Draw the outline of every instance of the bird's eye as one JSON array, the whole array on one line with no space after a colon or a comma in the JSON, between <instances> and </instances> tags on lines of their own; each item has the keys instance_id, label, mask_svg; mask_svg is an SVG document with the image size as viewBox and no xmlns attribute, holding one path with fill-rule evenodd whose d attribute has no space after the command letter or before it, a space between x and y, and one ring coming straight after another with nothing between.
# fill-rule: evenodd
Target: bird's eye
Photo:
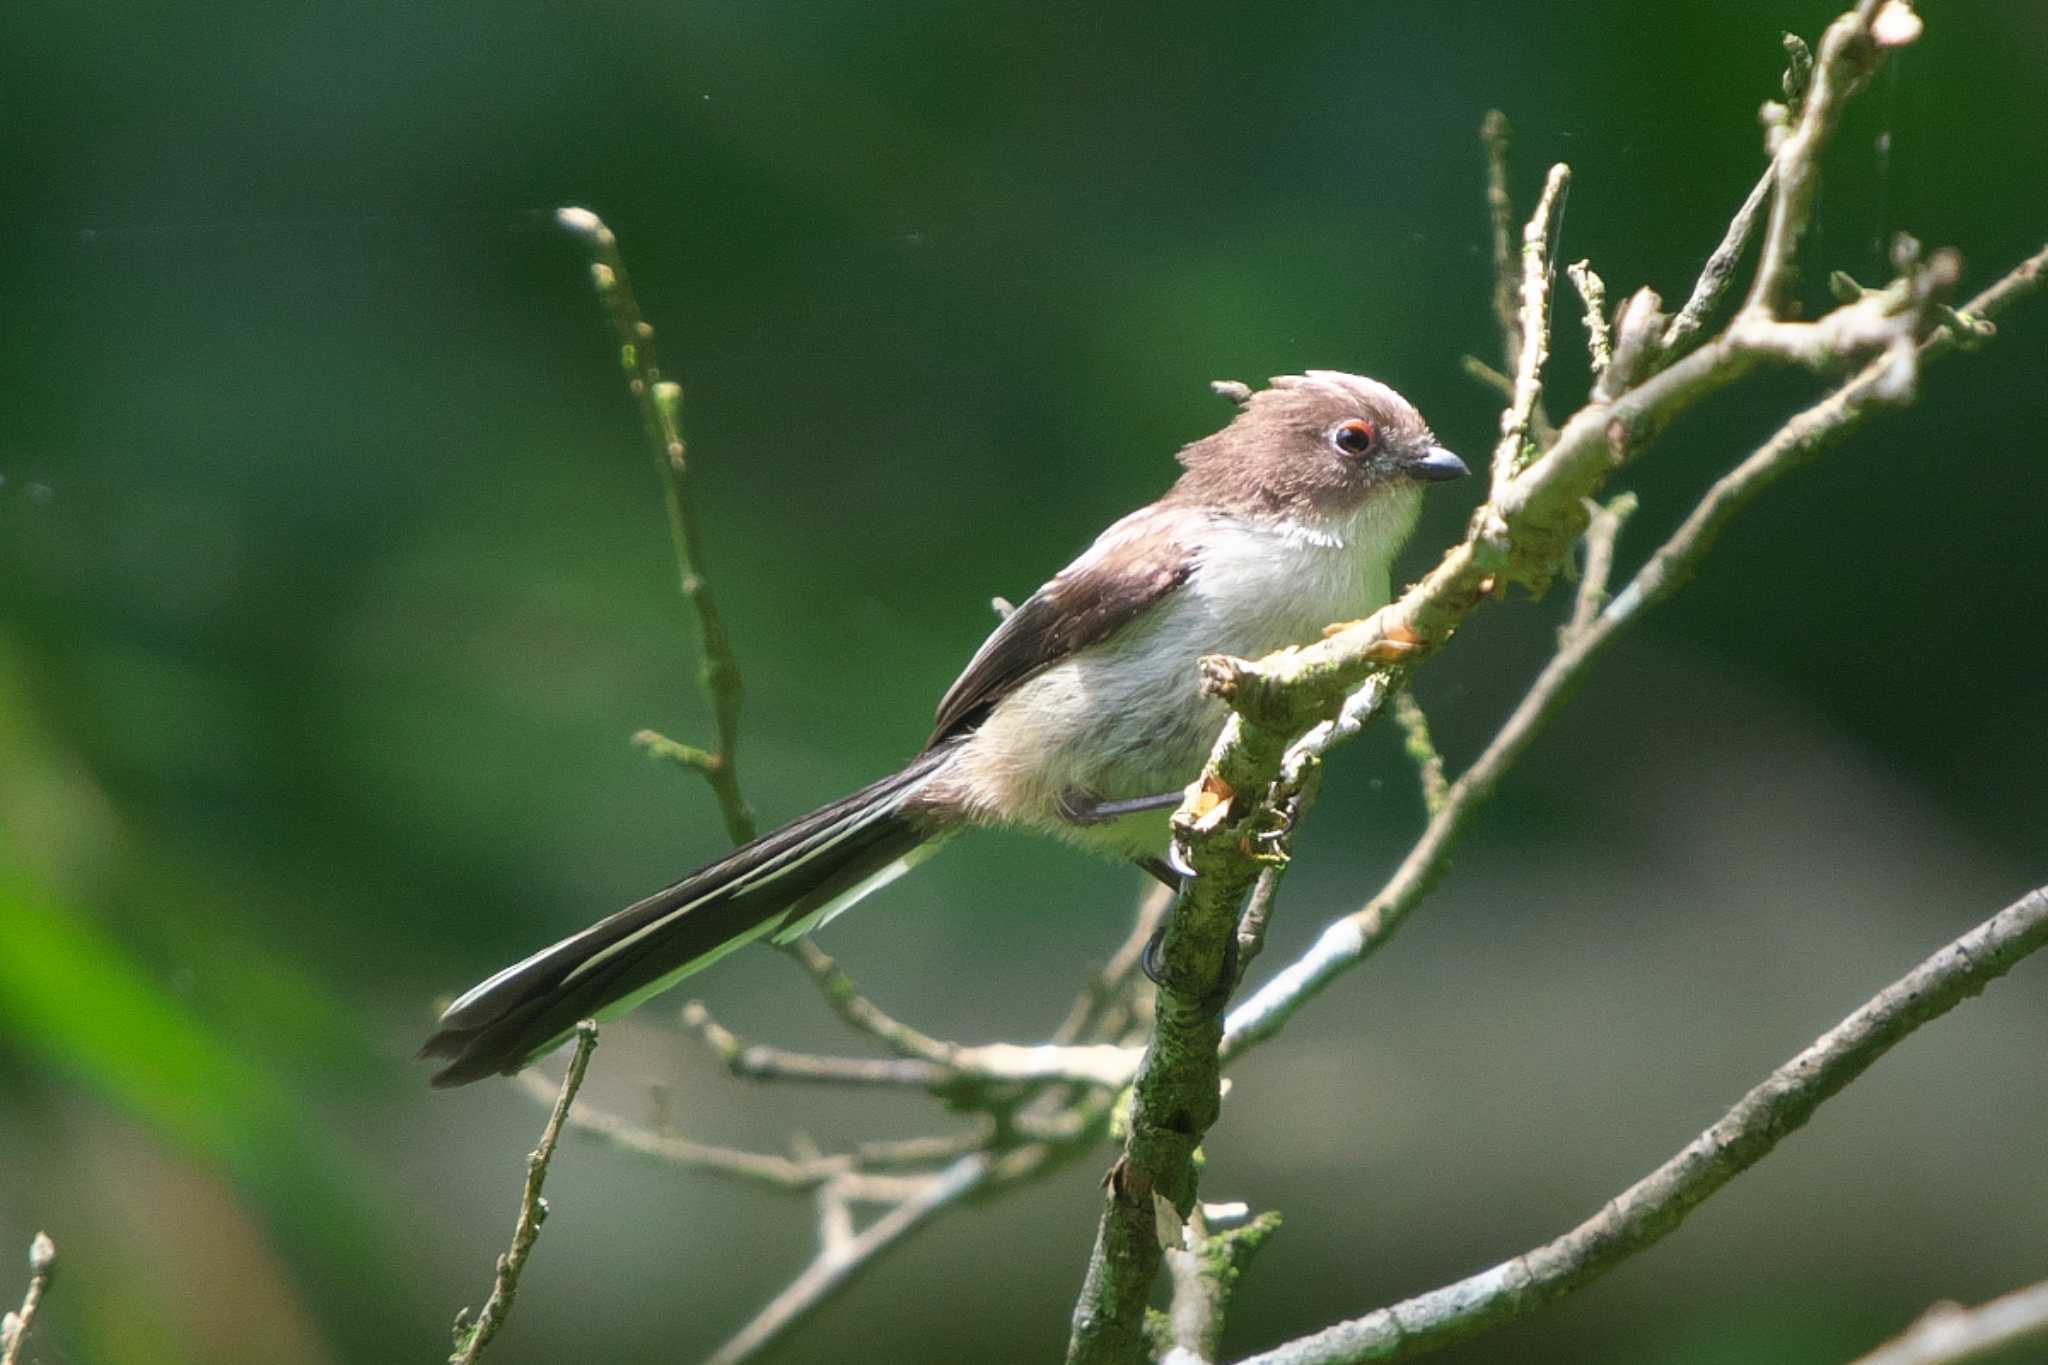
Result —
<instances>
[{"instance_id":1,"label":"bird's eye","mask_svg":"<svg viewBox=\"0 0 2048 1365\"><path fill-rule=\"evenodd\" d=\"M1368 454L1374 447L1379 437L1373 422L1361 419L1354 419L1338 425L1331 433L1330 440L1341 451L1356 456Z\"/></svg>"}]
</instances>

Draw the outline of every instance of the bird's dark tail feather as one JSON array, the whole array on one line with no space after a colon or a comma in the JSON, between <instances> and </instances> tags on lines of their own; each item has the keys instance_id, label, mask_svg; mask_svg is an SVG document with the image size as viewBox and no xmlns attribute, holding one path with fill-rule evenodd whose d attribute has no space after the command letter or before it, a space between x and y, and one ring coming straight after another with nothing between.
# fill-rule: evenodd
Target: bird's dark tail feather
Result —
<instances>
[{"instance_id":1,"label":"bird's dark tail feather","mask_svg":"<svg viewBox=\"0 0 2048 1365\"><path fill-rule=\"evenodd\" d=\"M464 1084L497 1073L514 1073L564 1040L581 1019L615 1015L760 936L792 939L881 885L937 846L903 806L948 755L944 747L923 754L903 770L747 844L675 884L506 969L469 991L448 1008L420 1055L451 1059L432 1081L442 1087Z\"/></svg>"}]
</instances>

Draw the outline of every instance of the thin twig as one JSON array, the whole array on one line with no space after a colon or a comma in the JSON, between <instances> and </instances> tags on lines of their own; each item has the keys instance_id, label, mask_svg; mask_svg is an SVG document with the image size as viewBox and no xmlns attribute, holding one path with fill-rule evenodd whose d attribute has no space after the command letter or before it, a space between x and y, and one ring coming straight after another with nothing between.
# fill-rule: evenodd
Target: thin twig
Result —
<instances>
[{"instance_id":1,"label":"thin twig","mask_svg":"<svg viewBox=\"0 0 2048 1365\"><path fill-rule=\"evenodd\" d=\"M718 757L710 751L674 740L653 729L642 729L631 736L631 742L653 758L686 767L706 775L718 765Z\"/></svg>"},{"instance_id":2,"label":"thin twig","mask_svg":"<svg viewBox=\"0 0 2048 1365\"><path fill-rule=\"evenodd\" d=\"M1683 353L1727 291L1772 191L1776 176L1774 161L1762 174L1730 222L1722 240L1706 262L1685 304L1663 332L1660 349L1668 357Z\"/></svg>"},{"instance_id":3,"label":"thin twig","mask_svg":"<svg viewBox=\"0 0 2048 1365\"><path fill-rule=\"evenodd\" d=\"M2048 1342L2048 1280L1970 1309L1950 1302L1934 1305L1902 1335L1856 1361L1852 1365L1966 1365L2029 1343Z\"/></svg>"},{"instance_id":4,"label":"thin twig","mask_svg":"<svg viewBox=\"0 0 2048 1365\"><path fill-rule=\"evenodd\" d=\"M1552 246L1570 176L1570 169L1560 162L1551 168L1537 206L1522 234L1521 307L1517 332L1520 344L1514 367L1514 395L1502 419L1502 435L1492 464L1495 490L1504 487L1535 453L1530 440L1542 394L1542 371L1548 355L1549 312L1553 278Z\"/></svg>"},{"instance_id":5,"label":"thin twig","mask_svg":"<svg viewBox=\"0 0 2048 1365\"><path fill-rule=\"evenodd\" d=\"M709 1358L707 1365L736 1365L754 1358L808 1315L845 1290L881 1253L988 1180L996 1169L993 1159L983 1152L963 1156L865 1229L842 1240L827 1240L809 1266L762 1311Z\"/></svg>"},{"instance_id":6,"label":"thin twig","mask_svg":"<svg viewBox=\"0 0 2048 1365\"><path fill-rule=\"evenodd\" d=\"M1345 699L1336 718L1313 728L1287 751L1269 797L1283 824L1269 843L1262 868L1238 925L1238 982L1261 953L1280 885L1291 864L1292 838L1319 796L1325 754L1353 738L1404 691L1404 679L1382 676L1370 680ZM1427 802L1427 775L1423 777Z\"/></svg>"},{"instance_id":7,"label":"thin twig","mask_svg":"<svg viewBox=\"0 0 2048 1365\"><path fill-rule=\"evenodd\" d=\"M641 417L643 429L663 475L664 493L681 592L690 602L697 618L701 659L697 680L712 709L716 741L710 751L669 743L663 755L686 763L705 777L717 800L730 837L736 845L754 838L755 820L740 791L736 763L742 682L730 638L703 570L702 536L690 485L687 449L680 428L681 387L661 377L654 348L654 329L641 315L615 235L596 214L581 208L563 208L556 213L559 224L588 244L597 258L590 268L595 288L618 337L620 362Z\"/></svg>"},{"instance_id":8,"label":"thin twig","mask_svg":"<svg viewBox=\"0 0 2048 1365\"><path fill-rule=\"evenodd\" d=\"M56 1253L53 1241L46 1233L39 1231L32 1240L29 1257L31 1278L20 1309L0 1319L0 1365L16 1365L23 1345L34 1322L53 1275Z\"/></svg>"},{"instance_id":9,"label":"thin twig","mask_svg":"<svg viewBox=\"0 0 2048 1365\"><path fill-rule=\"evenodd\" d=\"M745 1079L810 1082L858 1087L903 1088L926 1090L972 1106L978 1091L994 1086L1059 1083L1116 1088L1129 1080L1131 1050L1113 1045L938 1045L948 1050L948 1060L938 1061L920 1057L864 1058L811 1054L747 1041L714 1020L700 1001L687 1004L681 1017L734 1075Z\"/></svg>"},{"instance_id":10,"label":"thin twig","mask_svg":"<svg viewBox=\"0 0 2048 1365\"><path fill-rule=\"evenodd\" d=\"M1588 526L1585 535L1585 556L1571 618L1560 631L1560 645L1565 644L1591 626L1607 603L1606 589L1611 574L1616 540L1625 521L1637 508L1637 499L1634 493L1622 493L1603 505L1589 499L1587 503Z\"/></svg>"},{"instance_id":11,"label":"thin twig","mask_svg":"<svg viewBox=\"0 0 2048 1365\"><path fill-rule=\"evenodd\" d=\"M1441 808L1447 796L1448 787L1443 759L1432 738L1427 717L1410 689L1404 688L1394 698L1394 716L1404 735L1404 748L1416 766L1426 812L1433 817Z\"/></svg>"},{"instance_id":12,"label":"thin twig","mask_svg":"<svg viewBox=\"0 0 2048 1365\"><path fill-rule=\"evenodd\" d=\"M1148 878L1134 912L1132 927L1121 944L1100 970L1092 972L1049 1042L1065 1047L1091 1037L1101 1041L1119 1041L1132 1016L1132 984L1145 948L1172 903L1173 893L1165 886Z\"/></svg>"},{"instance_id":13,"label":"thin twig","mask_svg":"<svg viewBox=\"0 0 2048 1365\"><path fill-rule=\"evenodd\" d=\"M586 1019L576 1026L576 1042L559 1094L536 1148L529 1155L520 1205L510 1246L497 1260L493 1288L480 1314L471 1322L466 1307L457 1317L454 1330L455 1346L449 1365L475 1365L511 1311L521 1276L549 1210L542 1191L564 1124L599 1037L596 1023Z\"/></svg>"},{"instance_id":14,"label":"thin twig","mask_svg":"<svg viewBox=\"0 0 2048 1365\"><path fill-rule=\"evenodd\" d=\"M1355 1365L1359 1362L1407 1360L1523 1315L1579 1289L1674 1231L1693 1208L1771 1152L1785 1136L1803 1126L1823 1102L1846 1086L1905 1037L1984 989L2028 954L2048 944L2048 887L2029 893L1924 961L1770 1075L1685 1148L1569 1233L1470 1278L1287 1343L1240 1365Z\"/></svg>"},{"instance_id":15,"label":"thin twig","mask_svg":"<svg viewBox=\"0 0 2048 1365\"><path fill-rule=\"evenodd\" d=\"M1611 363L1613 356L1613 341L1606 313L1605 283L1591 267L1589 260L1581 260L1567 266L1567 274L1581 298L1584 309L1582 321L1587 334L1591 373L1597 378Z\"/></svg>"},{"instance_id":16,"label":"thin twig","mask_svg":"<svg viewBox=\"0 0 2048 1365\"><path fill-rule=\"evenodd\" d=\"M1510 401L1513 397L1514 387L1512 378L1475 356L1465 355L1460 357L1460 366L1466 375L1491 391L1503 401Z\"/></svg>"},{"instance_id":17,"label":"thin twig","mask_svg":"<svg viewBox=\"0 0 2048 1365\"><path fill-rule=\"evenodd\" d=\"M1808 226L1818 185L1820 155L1831 140L1848 97L1863 85L1875 71L1887 48L1872 35L1872 24L1880 7L1879 0L1860 0L1855 9L1837 18L1824 33L1797 120L1775 155L1775 190L1756 275L1743 310L1764 317L1781 318L1789 315L1797 272L1797 251Z\"/></svg>"},{"instance_id":18,"label":"thin twig","mask_svg":"<svg viewBox=\"0 0 2048 1365\"><path fill-rule=\"evenodd\" d=\"M850 1029L878 1040L899 1057L917 1059L950 1066L959 1050L958 1046L939 1041L889 1015L865 996L836 961L806 936L788 944L785 951L802 966L832 1009Z\"/></svg>"},{"instance_id":19,"label":"thin twig","mask_svg":"<svg viewBox=\"0 0 2048 1365\"><path fill-rule=\"evenodd\" d=\"M1501 337L1504 370L1513 370L1523 349L1516 303L1519 273L1513 248L1514 212L1508 183L1511 128L1504 112L1490 109L1482 121L1480 136L1486 155L1486 193L1492 252L1493 309Z\"/></svg>"},{"instance_id":20,"label":"thin twig","mask_svg":"<svg viewBox=\"0 0 2048 1365\"><path fill-rule=\"evenodd\" d=\"M585 1104L578 1106L566 1119L569 1128L601 1139L625 1151L681 1167L709 1172L768 1188L805 1192L836 1178L913 1170L949 1161L988 1144L987 1122L961 1134L866 1142L844 1152L793 1156L706 1144ZM553 1100L554 1088L539 1072L529 1069L515 1079L538 1098Z\"/></svg>"}]
</instances>

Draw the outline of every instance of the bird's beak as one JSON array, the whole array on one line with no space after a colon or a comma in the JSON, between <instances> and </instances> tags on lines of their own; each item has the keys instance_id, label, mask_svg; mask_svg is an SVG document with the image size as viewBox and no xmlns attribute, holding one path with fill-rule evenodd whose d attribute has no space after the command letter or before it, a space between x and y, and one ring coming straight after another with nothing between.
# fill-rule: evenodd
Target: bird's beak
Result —
<instances>
[{"instance_id":1,"label":"bird's beak","mask_svg":"<svg viewBox=\"0 0 2048 1365\"><path fill-rule=\"evenodd\" d=\"M1428 482L1444 481L1465 476L1470 472L1463 459L1442 446L1431 445L1421 456L1406 466L1406 472L1416 479Z\"/></svg>"}]
</instances>

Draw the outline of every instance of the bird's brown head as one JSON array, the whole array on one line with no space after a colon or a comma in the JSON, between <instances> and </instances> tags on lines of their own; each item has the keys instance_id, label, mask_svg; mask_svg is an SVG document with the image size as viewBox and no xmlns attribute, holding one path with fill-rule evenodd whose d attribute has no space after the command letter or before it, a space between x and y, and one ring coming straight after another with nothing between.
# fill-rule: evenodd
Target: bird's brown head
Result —
<instances>
[{"instance_id":1,"label":"bird's brown head","mask_svg":"<svg viewBox=\"0 0 2048 1365\"><path fill-rule=\"evenodd\" d=\"M1302 375L1275 377L1263 391L1232 383L1218 383L1217 391L1238 404L1239 412L1229 427L1183 448L1178 457L1186 471L1171 494L1174 501L1201 504L1257 516L1281 516L1316 523L1350 519L1369 503L1385 500L1413 507L1420 484L1456 478L1468 472L1462 460L1440 445L1417 409L1392 388L1369 378L1336 371L1311 370Z\"/></svg>"}]
</instances>

